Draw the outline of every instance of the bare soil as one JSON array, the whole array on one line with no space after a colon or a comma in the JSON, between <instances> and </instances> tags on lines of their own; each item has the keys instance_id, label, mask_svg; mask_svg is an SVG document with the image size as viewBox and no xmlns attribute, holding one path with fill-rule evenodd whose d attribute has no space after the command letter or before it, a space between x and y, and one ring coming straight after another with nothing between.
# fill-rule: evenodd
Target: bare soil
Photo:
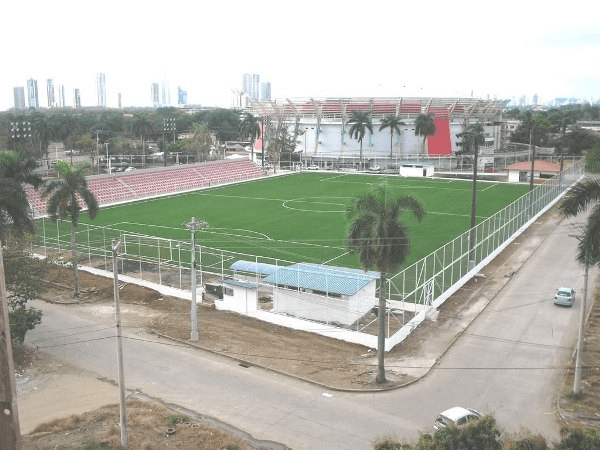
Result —
<instances>
[{"instance_id":1,"label":"bare soil","mask_svg":"<svg viewBox=\"0 0 600 450\"><path fill-rule=\"evenodd\" d=\"M243 364L258 365L332 388L365 390L397 387L417 379L427 371L411 371L404 362L410 359L412 366L430 366L461 331L460 319L469 316L475 298L483 297L511 276L515 259L519 259L520 243L526 241L537 230L533 227L485 268L485 277L475 277L440 307L437 315L418 328L403 342L386 354L386 374L388 381L382 386L375 383L376 352L364 347L300 331L285 328L229 312L219 311L203 303L199 307L200 335L198 346L205 350L238 359ZM189 412L187 422L176 426L176 433L167 437L165 420L175 412L167 405L161 405L150 399L135 400L130 397L131 411L129 416L130 430L130 449L152 449L161 447L210 449L285 448L273 443L258 443L234 430L229 435L226 428ZM154 333L190 344L190 302L165 296L150 289L125 283L120 290L124 328L140 332ZM95 442L106 446L97 448L117 448L119 444L119 411L117 405L95 409L38 427L35 432L24 437L24 449L80 448L86 443ZM572 386L572 364L565 368L565 381L559 393L558 409L567 426L589 425L597 428L600 423L600 307L596 301L588 321L582 398L575 400L570 397ZM55 267L44 277L48 287L43 299L54 303L75 304L100 318L113 317L113 279L81 273L82 296L74 301L72 294L72 271ZM41 381L38 385L43 391L44 379L53 376L76 375L93 379L93 374L83 374L77 369L52 361L46 354L30 349L25 354L24 363L18 370L19 376ZM431 348L431 330L442 326L448 336L443 348ZM28 396L33 390L25 382L19 395ZM49 410L46 419L55 418ZM548 214L540 219L542 227Z\"/></svg>"}]
</instances>

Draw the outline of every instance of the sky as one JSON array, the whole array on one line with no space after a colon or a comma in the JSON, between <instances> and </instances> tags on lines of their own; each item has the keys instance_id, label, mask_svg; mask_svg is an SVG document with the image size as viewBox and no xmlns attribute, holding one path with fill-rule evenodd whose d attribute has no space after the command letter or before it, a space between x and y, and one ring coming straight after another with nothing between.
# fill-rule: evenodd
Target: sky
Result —
<instances>
[{"instance_id":1,"label":"sky","mask_svg":"<svg viewBox=\"0 0 600 450\"><path fill-rule=\"evenodd\" d=\"M510 99L537 94L543 103L558 97L572 97L595 101L600 99L600 19L591 0L562 2L510 0L493 3L469 0L442 1L346 0L302 0L291 2L264 0L240 0L147 2L138 0L107 0L87 3L80 0L31 0L25 3L9 1L0 5L0 42L2 58L0 69L0 111L14 107L13 86L26 86L27 79L37 79L41 107L46 105L46 79L53 78L55 86L64 85L67 106L73 105L73 89L80 89L82 106L96 106L96 73L106 74L107 106L116 108L119 91L123 106L151 106L150 83L168 81L172 105L177 104L176 90L179 85L188 92L188 103L224 107L233 106L233 89L241 89L243 73L259 73L261 81L271 81L273 98L376 97L466 97Z\"/></svg>"}]
</instances>

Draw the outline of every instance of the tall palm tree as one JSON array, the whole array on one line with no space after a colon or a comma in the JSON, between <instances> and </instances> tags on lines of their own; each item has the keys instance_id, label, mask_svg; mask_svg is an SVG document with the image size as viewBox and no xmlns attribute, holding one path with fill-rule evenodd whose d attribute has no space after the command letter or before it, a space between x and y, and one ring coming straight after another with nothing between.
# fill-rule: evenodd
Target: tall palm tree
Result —
<instances>
[{"instance_id":1,"label":"tall palm tree","mask_svg":"<svg viewBox=\"0 0 600 450\"><path fill-rule=\"evenodd\" d=\"M477 124L468 125L463 132L456 135L462 141L456 144L463 148L457 153L464 154L473 154L473 160L472 193L470 230L469 247L469 264L474 267L475 259L475 252L474 254L477 199L477 178L478 168L479 146L485 144L485 137L483 125Z\"/></svg>"},{"instance_id":2,"label":"tall palm tree","mask_svg":"<svg viewBox=\"0 0 600 450\"><path fill-rule=\"evenodd\" d=\"M142 145L142 168L145 167L146 158L145 157L145 147L144 138L150 136L154 131L154 124L151 119L149 113L143 113L139 114L135 114L132 119L132 131L134 135L140 137ZM164 148L163 156L166 164L167 153Z\"/></svg>"},{"instance_id":3,"label":"tall palm tree","mask_svg":"<svg viewBox=\"0 0 600 450\"><path fill-rule=\"evenodd\" d=\"M0 373L0 392L4 393L4 410L10 413L0 415L0 448L20 448L21 444L14 374L14 366L8 316L8 308L2 250L2 240L9 231L20 233L34 231L32 213L24 187L25 182L37 188L42 182L41 178L33 174L36 164L33 159L23 159L18 154L11 152L1 152L0 157L0 365L3 369Z\"/></svg>"},{"instance_id":4,"label":"tall palm tree","mask_svg":"<svg viewBox=\"0 0 600 450\"><path fill-rule=\"evenodd\" d=\"M370 191L354 198L346 210L346 218L350 223L347 233L346 247L351 252L358 254L360 263L365 270L375 267L380 273L379 303L378 312L378 373L376 379L378 383L385 382L384 354L385 350L385 321L387 272L394 272L398 266L404 262L409 252L409 244L408 231L405 225L398 220L401 212L406 211L411 212L419 221L426 215L422 205L413 195L402 195L396 198L389 199L387 195L387 186L379 185Z\"/></svg>"},{"instance_id":5,"label":"tall palm tree","mask_svg":"<svg viewBox=\"0 0 600 450\"><path fill-rule=\"evenodd\" d=\"M42 194L44 198L48 197L47 206L47 211L51 219L55 221L69 217L71 221L71 248L74 279L74 296L78 297L80 293L77 255L76 240L76 234L78 222L82 207L79 204L78 196L82 199L87 208L89 217L93 219L96 215L99 209L98 201L88 187L86 176L89 169L89 164L83 164L76 166L72 166L63 161L59 161L56 166L59 177L48 182L43 189Z\"/></svg>"},{"instance_id":6,"label":"tall palm tree","mask_svg":"<svg viewBox=\"0 0 600 450\"><path fill-rule=\"evenodd\" d=\"M402 133L400 127L407 124L403 123L399 116L393 115L386 115L382 120L379 129L381 131L386 128L390 128L390 158L393 158L393 136L395 131L398 135Z\"/></svg>"},{"instance_id":7,"label":"tall palm tree","mask_svg":"<svg viewBox=\"0 0 600 450\"><path fill-rule=\"evenodd\" d=\"M367 112L358 110L354 110L351 114L350 119L346 122L351 125L349 131L350 137L355 139L359 142L360 146L360 158L359 165L362 170L363 164L363 149L362 142L367 130L371 133L373 133L373 127L371 118Z\"/></svg>"},{"instance_id":8,"label":"tall palm tree","mask_svg":"<svg viewBox=\"0 0 600 450\"><path fill-rule=\"evenodd\" d=\"M251 159L254 163L254 156L253 152L255 139L260 136L260 126L257 118L252 114L246 111L240 124L240 130L247 138L251 140ZM262 160L264 166L264 152L263 150Z\"/></svg>"},{"instance_id":9,"label":"tall palm tree","mask_svg":"<svg viewBox=\"0 0 600 450\"><path fill-rule=\"evenodd\" d=\"M427 137L435 135L436 127L434 123L432 114L419 114L415 121L415 134L423 137L423 150L425 153L425 145Z\"/></svg>"}]
</instances>

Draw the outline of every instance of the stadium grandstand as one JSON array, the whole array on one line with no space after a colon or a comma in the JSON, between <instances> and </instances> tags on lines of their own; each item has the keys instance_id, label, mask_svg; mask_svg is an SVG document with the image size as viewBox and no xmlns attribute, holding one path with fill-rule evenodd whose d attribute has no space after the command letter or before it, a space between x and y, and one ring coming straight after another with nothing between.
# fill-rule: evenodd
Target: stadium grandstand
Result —
<instances>
[{"instance_id":1,"label":"stadium grandstand","mask_svg":"<svg viewBox=\"0 0 600 450\"><path fill-rule=\"evenodd\" d=\"M101 205L120 203L145 198L195 190L220 184L238 182L261 177L265 175L258 166L247 159L231 161L221 161L186 165L167 168L141 170L128 173L90 176L88 180L88 186ZM30 204L37 215L44 215L46 211L46 203L37 190L31 188L27 190Z\"/></svg>"},{"instance_id":2,"label":"stadium grandstand","mask_svg":"<svg viewBox=\"0 0 600 450\"><path fill-rule=\"evenodd\" d=\"M397 115L405 125L401 126L401 135L394 135L390 159L410 159L419 156L449 156L458 149L456 135L464 130L465 124L482 123L486 137L485 147L491 153L501 147L502 113L508 100L485 100L473 98L437 98L417 97L399 98L355 98L291 99L265 101L251 100L245 110L260 119L267 136L277 123L285 123L289 132L296 134L296 151L306 163L317 160L322 162L352 160L360 155L360 146L356 139L350 138L348 121L353 111L358 110L368 112L373 124L373 133L367 132L363 140L363 155L366 160L390 158L390 128L379 131L381 120L388 115ZM415 119L421 114L431 114L436 128L436 135L428 137L424 148L422 137L415 134ZM262 149L262 134L255 144L257 149Z\"/></svg>"}]
</instances>

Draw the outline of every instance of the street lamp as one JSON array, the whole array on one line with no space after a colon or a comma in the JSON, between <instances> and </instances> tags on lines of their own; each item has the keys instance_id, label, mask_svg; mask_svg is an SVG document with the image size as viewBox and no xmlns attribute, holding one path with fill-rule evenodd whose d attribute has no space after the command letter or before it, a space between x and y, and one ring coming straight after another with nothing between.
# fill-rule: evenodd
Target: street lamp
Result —
<instances>
[{"instance_id":1,"label":"street lamp","mask_svg":"<svg viewBox=\"0 0 600 450\"><path fill-rule=\"evenodd\" d=\"M192 220L186 224L186 228L191 231L191 291L192 295L191 302L191 328L192 328L190 341L197 342L199 338L198 327L198 318L196 296L196 271L195 238L195 234L196 230L206 228L208 227L208 223L201 220L197 221L192 216ZM201 283L202 285L202 278Z\"/></svg>"},{"instance_id":2,"label":"street lamp","mask_svg":"<svg viewBox=\"0 0 600 450\"><path fill-rule=\"evenodd\" d=\"M167 132L172 132L173 134L173 142L175 142L176 123L176 119L174 118L164 118L163 121L163 151L164 165L166 168L166 158L167 154L165 141L164 134Z\"/></svg>"}]
</instances>

